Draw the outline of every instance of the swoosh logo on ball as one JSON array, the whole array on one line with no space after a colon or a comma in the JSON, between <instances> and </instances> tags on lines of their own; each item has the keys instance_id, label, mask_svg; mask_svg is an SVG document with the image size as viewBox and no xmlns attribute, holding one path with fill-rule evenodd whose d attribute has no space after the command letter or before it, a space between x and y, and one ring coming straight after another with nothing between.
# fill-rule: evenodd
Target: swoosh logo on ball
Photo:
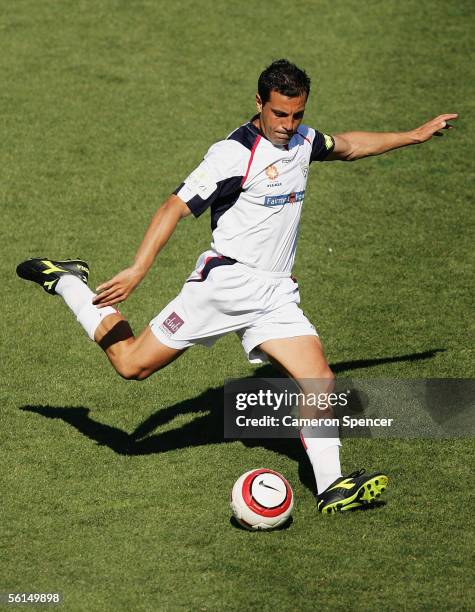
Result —
<instances>
[{"instance_id":1,"label":"swoosh logo on ball","mask_svg":"<svg viewBox=\"0 0 475 612\"><path fill-rule=\"evenodd\" d=\"M265 484L263 480L262 480L258 482L258 484L265 487L276 491L279 492L279 490L269 485Z\"/></svg>"}]
</instances>

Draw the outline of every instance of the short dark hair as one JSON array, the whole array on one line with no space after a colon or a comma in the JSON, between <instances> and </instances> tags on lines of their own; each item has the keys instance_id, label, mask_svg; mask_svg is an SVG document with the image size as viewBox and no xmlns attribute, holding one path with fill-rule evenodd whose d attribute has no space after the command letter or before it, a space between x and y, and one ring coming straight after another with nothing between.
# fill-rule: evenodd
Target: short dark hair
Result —
<instances>
[{"instance_id":1,"label":"short dark hair","mask_svg":"<svg viewBox=\"0 0 475 612\"><path fill-rule=\"evenodd\" d=\"M310 79L304 70L300 69L294 64L285 59L280 59L273 62L262 72L258 80L258 92L263 105L270 99L271 91L276 91L281 94L290 97L297 97L303 94L309 95L310 91Z\"/></svg>"}]
</instances>

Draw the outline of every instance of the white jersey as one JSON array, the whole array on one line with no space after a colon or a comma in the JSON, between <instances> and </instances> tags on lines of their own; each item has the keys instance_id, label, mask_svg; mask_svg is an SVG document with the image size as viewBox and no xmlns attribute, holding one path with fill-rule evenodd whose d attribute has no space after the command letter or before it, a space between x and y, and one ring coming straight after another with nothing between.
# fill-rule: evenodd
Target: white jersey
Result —
<instances>
[{"instance_id":1,"label":"white jersey","mask_svg":"<svg viewBox=\"0 0 475 612\"><path fill-rule=\"evenodd\" d=\"M312 161L322 161L333 149L335 141L330 137L302 124L285 148L274 146L252 122L248 122L230 134L227 139L212 145L201 164L191 173L175 192L188 206L195 216L201 215L207 208L211 208L212 249L218 253L250 267L265 271L290 273L294 262L300 217L305 195L309 166Z\"/></svg>"}]
</instances>

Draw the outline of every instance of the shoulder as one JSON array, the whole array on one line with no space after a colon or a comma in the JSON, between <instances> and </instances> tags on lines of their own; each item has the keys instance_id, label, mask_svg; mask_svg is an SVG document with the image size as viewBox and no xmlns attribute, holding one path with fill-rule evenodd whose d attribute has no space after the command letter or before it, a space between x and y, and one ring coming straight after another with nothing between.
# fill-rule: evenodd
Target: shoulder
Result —
<instances>
[{"instance_id":1,"label":"shoulder","mask_svg":"<svg viewBox=\"0 0 475 612\"><path fill-rule=\"evenodd\" d=\"M298 131L301 136L308 144L311 148L311 161L323 161L331 152L335 146L334 139L330 136L314 128L304 125L300 125Z\"/></svg>"},{"instance_id":2,"label":"shoulder","mask_svg":"<svg viewBox=\"0 0 475 612\"><path fill-rule=\"evenodd\" d=\"M258 130L251 124L244 124L235 130L225 139L214 143L208 150L204 158L206 162L216 168L239 174L246 166L252 152L260 138Z\"/></svg>"},{"instance_id":3,"label":"shoulder","mask_svg":"<svg viewBox=\"0 0 475 612\"><path fill-rule=\"evenodd\" d=\"M297 130L297 134L305 141L312 146L315 144L325 140L325 138L330 139L332 138L315 128L310 127L306 125L301 124Z\"/></svg>"},{"instance_id":4,"label":"shoulder","mask_svg":"<svg viewBox=\"0 0 475 612\"><path fill-rule=\"evenodd\" d=\"M315 136L315 130L306 125L301 124L298 129L296 133L297 137L301 138L302 144L306 143L305 142L311 146Z\"/></svg>"},{"instance_id":5,"label":"shoulder","mask_svg":"<svg viewBox=\"0 0 475 612\"><path fill-rule=\"evenodd\" d=\"M260 140L261 136L259 130L250 122L245 123L231 133L227 138L227 141L237 143L242 146L241 147L250 151L255 147L256 143Z\"/></svg>"}]
</instances>

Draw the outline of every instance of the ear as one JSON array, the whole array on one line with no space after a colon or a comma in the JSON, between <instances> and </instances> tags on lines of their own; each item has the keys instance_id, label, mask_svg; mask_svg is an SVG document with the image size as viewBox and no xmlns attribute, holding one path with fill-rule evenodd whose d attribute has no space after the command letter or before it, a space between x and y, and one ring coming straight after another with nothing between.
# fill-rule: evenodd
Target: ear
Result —
<instances>
[{"instance_id":1,"label":"ear","mask_svg":"<svg viewBox=\"0 0 475 612\"><path fill-rule=\"evenodd\" d=\"M262 105L263 107L262 101L258 93L256 93L256 107L258 112L260 113L262 110Z\"/></svg>"}]
</instances>

